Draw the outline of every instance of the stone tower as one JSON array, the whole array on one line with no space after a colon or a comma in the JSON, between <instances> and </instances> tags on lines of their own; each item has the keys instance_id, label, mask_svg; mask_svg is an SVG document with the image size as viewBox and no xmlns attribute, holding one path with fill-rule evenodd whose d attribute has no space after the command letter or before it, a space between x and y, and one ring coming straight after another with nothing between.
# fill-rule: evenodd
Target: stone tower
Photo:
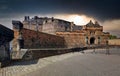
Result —
<instances>
[{"instance_id":1,"label":"stone tower","mask_svg":"<svg viewBox=\"0 0 120 76\"><path fill-rule=\"evenodd\" d=\"M22 37L22 33L20 31L22 30L23 26L23 24L19 21L12 21L14 34L14 39L12 44L13 46L13 51L18 51L22 48L24 47L24 41Z\"/></svg>"}]
</instances>

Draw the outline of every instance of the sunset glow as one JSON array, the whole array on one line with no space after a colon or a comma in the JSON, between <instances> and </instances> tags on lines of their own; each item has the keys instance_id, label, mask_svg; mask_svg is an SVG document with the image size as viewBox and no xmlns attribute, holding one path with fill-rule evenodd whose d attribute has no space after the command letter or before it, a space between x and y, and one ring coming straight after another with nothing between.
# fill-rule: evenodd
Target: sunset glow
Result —
<instances>
[{"instance_id":1,"label":"sunset glow","mask_svg":"<svg viewBox=\"0 0 120 76\"><path fill-rule=\"evenodd\" d=\"M90 21L91 20L95 20L92 18L90 18L83 15L79 16L81 15L70 15L69 20L72 21L77 25L84 25Z\"/></svg>"},{"instance_id":2,"label":"sunset glow","mask_svg":"<svg viewBox=\"0 0 120 76\"><path fill-rule=\"evenodd\" d=\"M91 18L84 15L78 15L74 14L76 15L73 14L71 15L57 15L54 17L58 18L72 22L74 22L74 24L79 25L83 25L87 24L90 20L95 21L94 18Z\"/></svg>"}]
</instances>

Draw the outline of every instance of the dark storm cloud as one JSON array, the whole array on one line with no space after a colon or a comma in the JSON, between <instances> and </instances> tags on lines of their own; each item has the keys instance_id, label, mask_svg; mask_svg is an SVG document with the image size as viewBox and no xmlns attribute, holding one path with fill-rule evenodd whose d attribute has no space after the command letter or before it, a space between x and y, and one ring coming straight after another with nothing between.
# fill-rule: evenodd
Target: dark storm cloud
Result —
<instances>
[{"instance_id":1,"label":"dark storm cloud","mask_svg":"<svg viewBox=\"0 0 120 76\"><path fill-rule=\"evenodd\" d=\"M120 17L120 1L118 0L1 0L0 3L0 17L4 17L13 16L14 14L18 15L16 14L22 14L26 13L31 14L37 13L44 14L59 14L63 13L70 14L84 14L90 16L92 16L96 18L101 20L112 19L119 19Z\"/></svg>"},{"instance_id":2,"label":"dark storm cloud","mask_svg":"<svg viewBox=\"0 0 120 76\"><path fill-rule=\"evenodd\" d=\"M70 0L63 1L65 0L61 1L61 4L63 4L63 8L64 6L67 11L75 13L75 12L78 13L83 13L89 15L91 15L100 19L109 19L120 18L120 13L119 15L120 11L120 0L72 0L68 1Z\"/></svg>"}]
</instances>

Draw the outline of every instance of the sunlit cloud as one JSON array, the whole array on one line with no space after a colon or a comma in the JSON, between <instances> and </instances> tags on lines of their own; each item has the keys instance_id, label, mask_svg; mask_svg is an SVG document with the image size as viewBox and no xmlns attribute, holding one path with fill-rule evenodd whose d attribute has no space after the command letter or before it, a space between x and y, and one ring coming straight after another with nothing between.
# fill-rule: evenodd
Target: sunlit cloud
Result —
<instances>
[{"instance_id":1,"label":"sunlit cloud","mask_svg":"<svg viewBox=\"0 0 120 76\"><path fill-rule=\"evenodd\" d=\"M74 24L79 25L84 25L87 24L91 19L94 23L95 19L94 18L88 17L85 15L71 14L67 14L65 15L55 15L56 18L62 19L67 21L74 22Z\"/></svg>"}]
</instances>

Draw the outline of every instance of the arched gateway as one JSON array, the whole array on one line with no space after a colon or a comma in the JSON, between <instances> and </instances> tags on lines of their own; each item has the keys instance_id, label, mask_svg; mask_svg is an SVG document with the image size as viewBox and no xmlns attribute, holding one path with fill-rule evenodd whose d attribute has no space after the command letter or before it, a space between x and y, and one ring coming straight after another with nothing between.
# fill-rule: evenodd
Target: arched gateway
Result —
<instances>
[{"instance_id":1,"label":"arched gateway","mask_svg":"<svg viewBox=\"0 0 120 76\"><path fill-rule=\"evenodd\" d=\"M90 39L90 44L95 44L95 39L96 38L92 37Z\"/></svg>"}]
</instances>

